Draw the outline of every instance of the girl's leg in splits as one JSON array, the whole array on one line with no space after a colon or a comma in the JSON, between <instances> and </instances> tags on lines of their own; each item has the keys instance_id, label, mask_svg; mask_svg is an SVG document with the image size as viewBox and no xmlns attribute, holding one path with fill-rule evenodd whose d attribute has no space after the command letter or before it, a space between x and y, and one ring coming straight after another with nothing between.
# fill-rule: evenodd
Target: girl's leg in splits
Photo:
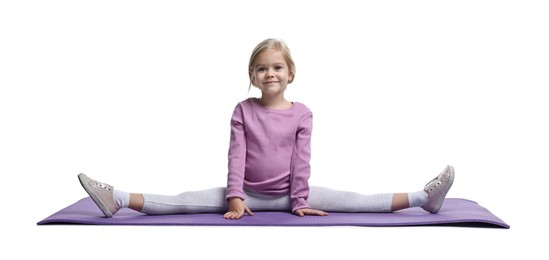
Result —
<instances>
[{"instance_id":1,"label":"girl's leg in splits","mask_svg":"<svg viewBox=\"0 0 549 260\"><path fill-rule=\"evenodd\" d=\"M135 193L130 193L114 189L114 187L108 184L93 180L84 174L79 174L78 177L83 187L106 217L111 217L122 208L130 208L134 210L148 214L153 214L157 215L162 214L197 213L225 213L228 209L228 203L225 198L226 188L222 187L198 191L194 191L184 192L176 196ZM245 203L253 210L290 210L290 205L289 196L267 196L251 191L245 191Z\"/></svg>"},{"instance_id":2,"label":"girl's leg in splits","mask_svg":"<svg viewBox=\"0 0 549 260\"><path fill-rule=\"evenodd\" d=\"M387 193L368 195L360 194L355 192L341 191L320 187L311 187L308 200L309 204L312 208L325 211L346 212L390 212L411 207L421 207L425 210L431 213L437 213L441 206L449 189L452 185L455 173L452 166L447 166L439 175L426 184L423 190L405 193Z\"/></svg>"},{"instance_id":3,"label":"girl's leg in splits","mask_svg":"<svg viewBox=\"0 0 549 260\"><path fill-rule=\"evenodd\" d=\"M106 217L111 217L115 214L122 208L130 208L148 214L165 214L188 213L199 213L222 212L228 210L228 203L225 197L225 188L216 188L200 191L195 191L185 192L175 196L135 193L130 193L114 189L114 187L108 184L93 180L84 174L79 174L78 177L83 187Z\"/></svg>"}]
</instances>

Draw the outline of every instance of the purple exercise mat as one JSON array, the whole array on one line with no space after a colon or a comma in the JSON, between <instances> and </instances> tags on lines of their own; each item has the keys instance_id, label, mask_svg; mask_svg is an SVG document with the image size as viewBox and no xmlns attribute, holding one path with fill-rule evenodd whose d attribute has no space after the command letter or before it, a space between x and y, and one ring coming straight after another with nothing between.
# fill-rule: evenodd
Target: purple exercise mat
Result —
<instances>
[{"instance_id":1,"label":"purple exercise mat","mask_svg":"<svg viewBox=\"0 0 549 260\"><path fill-rule=\"evenodd\" d=\"M53 224L81 224L104 225L183 225L240 226L375 226L406 226L429 225L444 225L509 228L510 226L486 209L475 202L470 200L455 198L447 198L438 214L430 214L420 208L410 208L391 213L344 213L330 212L328 216L323 217L313 216L298 217L288 212L254 212L254 216L245 216L238 220L225 220L220 213L159 215L146 215L126 208L122 209L112 218L106 218L90 198L86 197L44 219L36 224L38 225Z\"/></svg>"}]
</instances>

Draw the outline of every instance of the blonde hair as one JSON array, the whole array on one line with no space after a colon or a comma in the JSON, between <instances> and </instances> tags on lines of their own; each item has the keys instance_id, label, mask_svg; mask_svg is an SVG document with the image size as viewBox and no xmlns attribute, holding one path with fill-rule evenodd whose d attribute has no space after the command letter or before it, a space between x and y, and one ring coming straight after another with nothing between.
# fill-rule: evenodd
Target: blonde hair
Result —
<instances>
[{"instance_id":1,"label":"blonde hair","mask_svg":"<svg viewBox=\"0 0 549 260\"><path fill-rule=\"evenodd\" d=\"M280 52L288 66L291 76L289 79L288 84L292 83L295 77L296 71L295 64L291 56L290 50L286 43L282 39L269 38L264 40L255 47L250 58L249 63L249 70L250 84L248 90L248 92L253 84L255 86L254 82L255 78L254 73L254 66L259 56L269 50L274 50Z\"/></svg>"}]
</instances>

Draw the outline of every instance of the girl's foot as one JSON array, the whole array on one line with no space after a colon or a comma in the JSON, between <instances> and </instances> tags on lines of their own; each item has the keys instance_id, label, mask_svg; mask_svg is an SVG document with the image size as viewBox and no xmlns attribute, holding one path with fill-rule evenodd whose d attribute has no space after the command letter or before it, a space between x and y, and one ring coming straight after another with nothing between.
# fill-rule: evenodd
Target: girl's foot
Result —
<instances>
[{"instance_id":1,"label":"girl's foot","mask_svg":"<svg viewBox=\"0 0 549 260\"><path fill-rule=\"evenodd\" d=\"M455 173L453 167L449 165L445 168L443 172L441 173L435 178L428 183L426 185L424 189L429 196L427 203L422 206L423 209L433 214L439 213L438 212L443 203L447 193L452 185L454 180Z\"/></svg>"},{"instance_id":2,"label":"girl's foot","mask_svg":"<svg viewBox=\"0 0 549 260\"><path fill-rule=\"evenodd\" d=\"M113 186L93 180L81 172L78 177L83 187L92 199L102 211L106 217L111 218L121 207L114 201L113 196Z\"/></svg>"}]
</instances>

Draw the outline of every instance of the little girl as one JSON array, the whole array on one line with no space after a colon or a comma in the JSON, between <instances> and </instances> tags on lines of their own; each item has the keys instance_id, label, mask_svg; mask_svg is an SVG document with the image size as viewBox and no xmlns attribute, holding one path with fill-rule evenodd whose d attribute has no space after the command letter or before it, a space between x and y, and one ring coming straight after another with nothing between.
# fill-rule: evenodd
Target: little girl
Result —
<instances>
[{"instance_id":1,"label":"little girl","mask_svg":"<svg viewBox=\"0 0 549 260\"><path fill-rule=\"evenodd\" d=\"M310 215L325 216L330 212L390 212L411 207L421 207L426 211L434 214L438 212L454 179L454 170L452 166L448 166L421 190L407 193L391 193L368 195L345 191L339 191L321 187L309 186L312 121L312 112L302 103L288 101L284 95L286 88L295 78L296 70L289 48L283 41L276 39L266 39L254 48L249 63L249 72L250 84L258 88L262 93L260 98L250 98L238 103L232 115L230 142L228 157L228 177L227 186L200 191L188 191L175 196L133 193L117 190L107 184L96 181L83 174L78 175L81 184L106 217L111 217L121 208L127 207L147 214L210 213L223 213L225 219L239 219L246 213L252 217L254 211L290 211L298 216Z\"/></svg>"}]
</instances>

